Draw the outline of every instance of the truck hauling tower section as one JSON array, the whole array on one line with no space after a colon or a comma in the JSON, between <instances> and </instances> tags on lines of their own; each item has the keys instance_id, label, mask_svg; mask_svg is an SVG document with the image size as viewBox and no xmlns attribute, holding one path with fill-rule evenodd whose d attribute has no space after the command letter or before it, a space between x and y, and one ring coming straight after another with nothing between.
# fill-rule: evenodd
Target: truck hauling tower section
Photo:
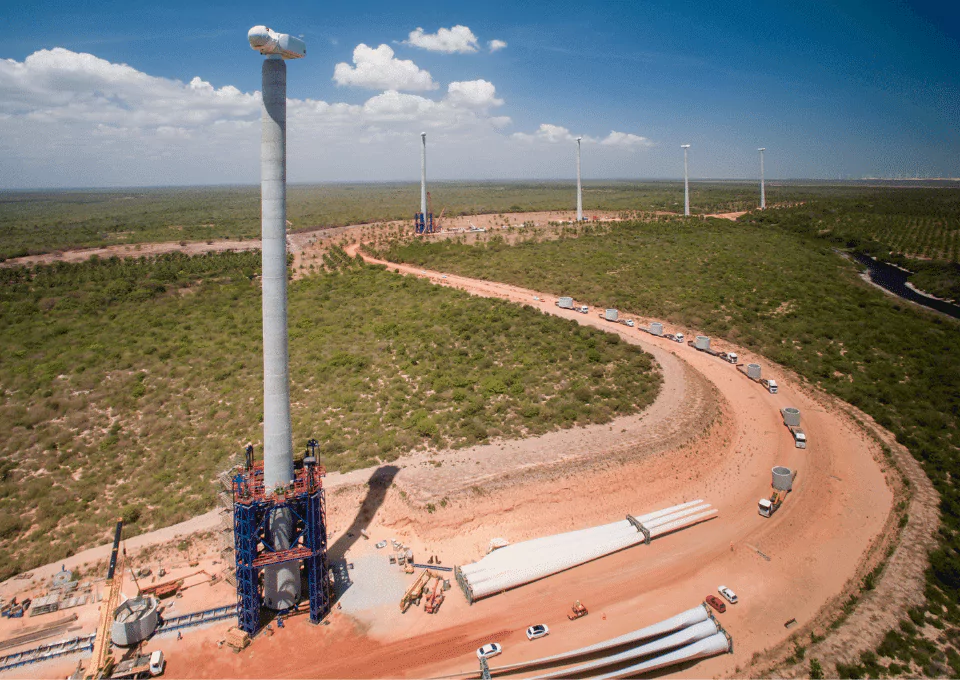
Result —
<instances>
[{"instance_id":1,"label":"truck hauling tower section","mask_svg":"<svg viewBox=\"0 0 960 680\"><path fill-rule=\"evenodd\" d=\"M710 348L710 337L706 336L698 335L695 340L688 341L688 345L692 346L699 351L715 356L729 363L736 364L738 360L738 355L734 353L721 352Z\"/></svg>"},{"instance_id":2,"label":"truck hauling tower section","mask_svg":"<svg viewBox=\"0 0 960 680\"><path fill-rule=\"evenodd\" d=\"M800 426L800 411L793 407L786 407L781 410L784 423L790 432L794 439L795 447L799 449L805 449L807 445L807 438L805 433Z\"/></svg>"},{"instance_id":3,"label":"truck hauling tower section","mask_svg":"<svg viewBox=\"0 0 960 680\"><path fill-rule=\"evenodd\" d=\"M569 309L586 315L589 311L589 307L585 305L575 305L572 297L560 297L556 303L557 306L563 309Z\"/></svg>"},{"instance_id":4,"label":"truck hauling tower section","mask_svg":"<svg viewBox=\"0 0 960 680\"><path fill-rule=\"evenodd\" d=\"M776 381L771 379L766 379L761 377L761 368L759 364L752 363L746 365L746 371L742 366L738 366L738 370L752 380L762 385L771 394L777 394L778 388Z\"/></svg>"},{"instance_id":5,"label":"truck hauling tower section","mask_svg":"<svg viewBox=\"0 0 960 680\"><path fill-rule=\"evenodd\" d=\"M760 499L758 503L758 511L761 516L768 518L772 516L780 507L788 494L792 489L792 484L796 476L796 472L782 466L777 466L772 469L772 484L774 491L770 499Z\"/></svg>"}]
</instances>

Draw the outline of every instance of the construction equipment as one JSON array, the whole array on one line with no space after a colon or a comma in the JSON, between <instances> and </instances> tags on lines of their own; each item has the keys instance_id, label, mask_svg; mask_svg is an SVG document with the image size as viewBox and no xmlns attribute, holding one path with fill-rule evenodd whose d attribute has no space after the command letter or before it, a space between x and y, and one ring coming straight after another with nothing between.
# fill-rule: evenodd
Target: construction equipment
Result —
<instances>
[{"instance_id":1,"label":"construction equipment","mask_svg":"<svg viewBox=\"0 0 960 680\"><path fill-rule=\"evenodd\" d=\"M121 588L125 554L120 552L120 542L123 523L121 518L116 524L114 540L105 584L108 589L107 597L102 601L99 619L93 651L85 676L85 680L94 680L98 678L109 677L115 663L114 659L110 652L112 615L116 608Z\"/></svg>"},{"instance_id":2,"label":"construction equipment","mask_svg":"<svg viewBox=\"0 0 960 680\"><path fill-rule=\"evenodd\" d=\"M415 580L413 584L405 593L400 603L400 608L402 613L406 612L413 603L419 605L425 585L435 576L431 571L424 569L421 573Z\"/></svg>"},{"instance_id":3,"label":"construction equipment","mask_svg":"<svg viewBox=\"0 0 960 680\"><path fill-rule=\"evenodd\" d=\"M435 231L440 232L442 227L442 221L445 211L445 206L441 211L439 215L435 220L434 227Z\"/></svg>"},{"instance_id":4,"label":"construction equipment","mask_svg":"<svg viewBox=\"0 0 960 680\"><path fill-rule=\"evenodd\" d=\"M687 341L687 344L697 350L719 358L730 363L736 364L738 360L737 353L728 353L715 350L710 347L710 337L698 335L695 340Z\"/></svg>"},{"instance_id":5,"label":"construction equipment","mask_svg":"<svg viewBox=\"0 0 960 680\"><path fill-rule=\"evenodd\" d=\"M225 643L234 650L235 653L238 653L250 644L250 637L246 632L237 627L231 627L227 632L225 638Z\"/></svg>"},{"instance_id":6,"label":"construction equipment","mask_svg":"<svg viewBox=\"0 0 960 680\"><path fill-rule=\"evenodd\" d=\"M162 651L157 650L149 654L136 654L132 657L118 663L109 677L114 680L154 677L162 675L165 668L165 660Z\"/></svg>"},{"instance_id":7,"label":"construction equipment","mask_svg":"<svg viewBox=\"0 0 960 680\"><path fill-rule=\"evenodd\" d=\"M806 435L802 428L795 426L787 426L795 442L795 447L799 449L806 449L807 441Z\"/></svg>"},{"instance_id":8,"label":"construction equipment","mask_svg":"<svg viewBox=\"0 0 960 680\"><path fill-rule=\"evenodd\" d=\"M578 600L573 604L571 613L567 615L569 620L575 620L582 617L587 615L588 611L586 607Z\"/></svg>"},{"instance_id":9,"label":"construction equipment","mask_svg":"<svg viewBox=\"0 0 960 680\"><path fill-rule=\"evenodd\" d=\"M25 611L31 606L31 598L26 598L18 604L16 596L11 601L0 610L0 616L7 618L22 618ZM50 611L56 611L54 609Z\"/></svg>"},{"instance_id":10,"label":"construction equipment","mask_svg":"<svg viewBox=\"0 0 960 680\"><path fill-rule=\"evenodd\" d=\"M424 605L424 611L427 613L436 613L443 602L445 598L443 584L443 580L440 576L436 576L434 583L432 585L428 583L426 590L426 595Z\"/></svg>"},{"instance_id":11,"label":"construction equipment","mask_svg":"<svg viewBox=\"0 0 960 680\"><path fill-rule=\"evenodd\" d=\"M769 518L777 511L782 504L788 492L779 490L775 490L770 499L761 499L758 504L758 511L761 516Z\"/></svg>"},{"instance_id":12,"label":"construction equipment","mask_svg":"<svg viewBox=\"0 0 960 680\"><path fill-rule=\"evenodd\" d=\"M781 466L777 466L772 469L773 479L772 484L774 491L770 499L761 499L758 503L758 511L761 516L769 518L777 511L792 489L792 484L796 477L796 471L792 471L788 468Z\"/></svg>"}]
</instances>

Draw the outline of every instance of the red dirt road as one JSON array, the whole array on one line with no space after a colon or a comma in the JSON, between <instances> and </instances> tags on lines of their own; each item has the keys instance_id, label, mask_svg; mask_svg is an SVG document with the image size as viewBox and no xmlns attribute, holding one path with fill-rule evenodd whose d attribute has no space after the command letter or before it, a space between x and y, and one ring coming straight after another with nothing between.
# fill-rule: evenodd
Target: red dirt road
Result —
<instances>
[{"instance_id":1,"label":"red dirt road","mask_svg":"<svg viewBox=\"0 0 960 680\"><path fill-rule=\"evenodd\" d=\"M468 606L455 589L436 617L415 610L403 615L392 605L355 618L336 611L330 626L315 629L298 620L273 636L260 639L243 655L217 653L210 640L197 640L170 654L170 677L419 677L476 670L474 649L487 641L499 641L505 650L498 663L512 663L598 641L651 623L695 605L722 583L738 591L741 601L718 618L735 640L735 653L703 661L677 675L699 677L736 674L754 655L778 644L791 633L782 626L791 617L803 625L853 577L863 555L886 521L894 498L877 458L879 448L843 414L826 411L816 399L786 383L772 396L715 357L620 326L557 308L553 299L524 289L390 264L394 268L477 294L521 301L581 323L603 327L654 352L674 354L716 386L724 415L696 445L634 460L620 458L606 467L495 490L479 499L462 498L434 518L422 512L387 502L371 527L375 539L399 526L433 546L461 530L477 534L480 543L502 532L485 529L481 516L500 513L540 535L610 520L700 497L720 508L719 519ZM795 488L778 514L768 520L757 515L757 500L770 494L770 468L780 463L798 471ZM811 442L806 450L796 450L778 412L784 406L798 406ZM522 631L533 623L547 623L553 632L547 639L529 644ZM583 600L592 612L587 618L569 623L564 616L574 598ZM291 654L290 643L305 646L310 654ZM606 517L597 517L596 506L602 505Z\"/></svg>"},{"instance_id":2,"label":"red dirt road","mask_svg":"<svg viewBox=\"0 0 960 680\"><path fill-rule=\"evenodd\" d=\"M613 332L652 353L662 367L667 408L655 406L636 418L678 418L677 396L707 414L701 421L683 415L691 436L654 447L638 430L623 428L624 443L595 436L596 449L586 462L558 457L524 469L538 442L500 442L504 481L481 485L481 492L449 486L450 505L430 514L409 499L428 497L432 482L445 484L457 461L477 464L462 451L431 455L445 464L432 470L423 460L401 459L401 473L368 527L374 540L394 536L444 555L444 565L477 560L481 546L497 535L515 540L595 525L701 497L719 509L720 518L468 606L456 586L436 616L415 609L402 616L395 604L351 615L335 610L328 626L311 627L303 617L256 641L241 655L216 647L227 625L190 633L182 641L158 640L168 657L168 677L424 677L478 669L474 649L492 640L505 645L496 665L540 657L605 639L650 624L696 605L722 583L736 590L742 601L717 617L735 641L735 654L712 658L674 673L677 677L738 676L756 654L777 646L792 632L782 626L791 617L804 626L851 580L891 513L893 498L878 446L843 413L822 406L831 402L796 385L761 360L765 376L780 381L780 394L771 395L721 360L646 333L555 307L555 298L513 286L424 271L416 267L388 264L393 269L485 296L507 299ZM781 510L770 520L757 515L757 499L770 495L770 467L783 464L798 472L795 486ZM365 490L332 484L327 501L333 540L353 518ZM807 450L796 450L778 412L784 406L799 407L810 442ZM548 623L552 635L532 644L522 632L533 623ZM570 623L565 615L574 599L582 599L592 614ZM564 437L591 437L584 429L558 433ZM43 673L60 670L49 663Z\"/></svg>"}]
</instances>

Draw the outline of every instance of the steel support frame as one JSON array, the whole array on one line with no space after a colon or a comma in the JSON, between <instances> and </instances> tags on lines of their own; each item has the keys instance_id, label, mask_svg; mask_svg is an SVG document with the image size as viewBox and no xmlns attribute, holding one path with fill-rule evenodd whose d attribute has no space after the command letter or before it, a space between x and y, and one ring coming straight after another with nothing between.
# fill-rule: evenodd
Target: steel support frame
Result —
<instances>
[{"instance_id":1,"label":"steel support frame","mask_svg":"<svg viewBox=\"0 0 960 680\"><path fill-rule=\"evenodd\" d=\"M262 567L256 564L258 558L273 554L280 559L270 560L277 563L302 559L303 547L309 551L309 556L303 559L308 579L310 621L318 624L331 608L327 558L327 534L325 520L325 499L323 487L318 484L312 489L283 498L269 497L244 497L243 490L255 487L256 470L247 475L237 475L245 479L235 479L234 528L236 565L238 626L252 636L259 629L262 598L259 575ZM273 510L282 507L290 508L296 519L296 539L290 550L276 552L264 541L267 518ZM284 553L296 552L300 555L284 559Z\"/></svg>"},{"instance_id":2,"label":"steel support frame","mask_svg":"<svg viewBox=\"0 0 960 680\"><path fill-rule=\"evenodd\" d=\"M425 213L417 212L415 215L415 234L422 234L426 233L430 234L434 233L434 226L433 213Z\"/></svg>"}]
</instances>

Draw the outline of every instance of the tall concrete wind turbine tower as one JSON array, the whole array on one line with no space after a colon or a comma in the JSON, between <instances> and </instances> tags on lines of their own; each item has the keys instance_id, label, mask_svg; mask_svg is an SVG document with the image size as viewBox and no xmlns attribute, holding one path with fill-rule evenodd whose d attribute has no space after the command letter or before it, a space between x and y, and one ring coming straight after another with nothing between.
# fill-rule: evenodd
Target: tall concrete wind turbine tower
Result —
<instances>
[{"instance_id":1,"label":"tall concrete wind turbine tower","mask_svg":"<svg viewBox=\"0 0 960 680\"><path fill-rule=\"evenodd\" d=\"M264 488L269 490L294 483L294 473L288 373L286 207L286 60L304 57L306 49L302 40L286 34L279 34L264 26L256 26L247 33L251 47L265 56L262 66L262 120L261 156L262 228L262 297L264 384ZM301 581L298 561L263 567L264 605L279 611L294 606L300 599ZM295 539L292 514L289 508L278 508L268 516L267 533L276 550L288 549Z\"/></svg>"},{"instance_id":2,"label":"tall concrete wind turbine tower","mask_svg":"<svg viewBox=\"0 0 960 680\"><path fill-rule=\"evenodd\" d=\"M425 217L427 214L427 200L426 177L426 132L422 132L420 136L422 141L421 158L421 212Z\"/></svg>"},{"instance_id":3,"label":"tall concrete wind turbine tower","mask_svg":"<svg viewBox=\"0 0 960 680\"><path fill-rule=\"evenodd\" d=\"M685 189L684 198L684 216L690 216L689 197L688 168L688 150L690 147L689 143L680 146L684 151L684 191Z\"/></svg>"},{"instance_id":4,"label":"tall concrete wind turbine tower","mask_svg":"<svg viewBox=\"0 0 960 680\"><path fill-rule=\"evenodd\" d=\"M577 137L576 141L577 143L577 222L583 221L582 200L581 168L581 143L582 137Z\"/></svg>"},{"instance_id":5,"label":"tall concrete wind turbine tower","mask_svg":"<svg viewBox=\"0 0 960 680\"><path fill-rule=\"evenodd\" d=\"M760 160L760 210L765 209L765 195L764 172L764 154L765 148L762 147L758 149Z\"/></svg>"}]
</instances>

